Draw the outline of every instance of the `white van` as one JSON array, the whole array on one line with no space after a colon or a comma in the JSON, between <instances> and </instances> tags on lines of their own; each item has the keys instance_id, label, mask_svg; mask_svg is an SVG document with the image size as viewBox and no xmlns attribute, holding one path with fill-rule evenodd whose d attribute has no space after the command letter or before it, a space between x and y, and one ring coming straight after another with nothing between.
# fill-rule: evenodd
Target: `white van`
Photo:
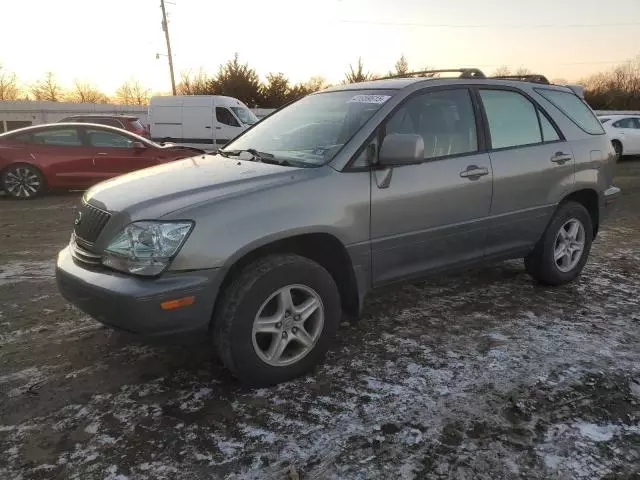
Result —
<instances>
[{"instance_id":1,"label":"white van","mask_svg":"<svg viewBox=\"0 0 640 480\"><path fill-rule=\"evenodd\" d=\"M171 143L208 150L215 150L227 143L259 120L248 107L237 99L225 96L160 96L152 97L149 106L149 122L151 138L156 142Z\"/></svg>"}]
</instances>

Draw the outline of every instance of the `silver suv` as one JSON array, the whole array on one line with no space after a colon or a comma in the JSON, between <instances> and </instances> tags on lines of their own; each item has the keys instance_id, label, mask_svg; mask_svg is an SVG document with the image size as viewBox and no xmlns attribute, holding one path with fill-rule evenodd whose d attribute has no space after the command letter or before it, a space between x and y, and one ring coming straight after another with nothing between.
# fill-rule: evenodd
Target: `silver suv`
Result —
<instances>
[{"instance_id":1,"label":"silver suv","mask_svg":"<svg viewBox=\"0 0 640 480\"><path fill-rule=\"evenodd\" d=\"M57 257L57 282L64 297L101 322L116 329L152 336L194 333L210 337L225 365L240 379L250 385L269 385L297 377L318 364L330 345L343 313L355 316L361 311L365 295L391 283L419 278L431 273L467 268L482 262L524 258L526 269L536 281L557 286L574 280L582 271L608 206L621 192L612 183L616 155L595 114L570 88L551 85L541 76L505 80L485 77L479 70L461 69L454 78L393 78L336 87L308 96L276 112L247 130L216 155L199 156L118 177L93 187L82 197L70 243Z\"/></svg>"}]
</instances>

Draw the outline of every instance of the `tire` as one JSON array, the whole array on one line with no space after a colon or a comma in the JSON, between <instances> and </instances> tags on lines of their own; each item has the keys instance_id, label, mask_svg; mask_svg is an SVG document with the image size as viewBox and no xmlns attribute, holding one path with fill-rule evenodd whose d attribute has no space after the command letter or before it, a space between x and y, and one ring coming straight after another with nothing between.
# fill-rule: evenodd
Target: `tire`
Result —
<instances>
[{"instance_id":1,"label":"tire","mask_svg":"<svg viewBox=\"0 0 640 480\"><path fill-rule=\"evenodd\" d=\"M623 155L623 147L620 141L616 140L612 140L612 145L615 151L618 162L622 159Z\"/></svg>"},{"instance_id":2,"label":"tire","mask_svg":"<svg viewBox=\"0 0 640 480\"><path fill-rule=\"evenodd\" d=\"M46 189L46 184L43 176L37 168L28 164L16 164L8 167L3 171L0 177L0 184L3 190L9 195L17 199L26 200L35 198L42 194Z\"/></svg>"},{"instance_id":3,"label":"tire","mask_svg":"<svg viewBox=\"0 0 640 480\"><path fill-rule=\"evenodd\" d=\"M591 216L582 204L570 201L560 205L544 233L532 252L525 259L526 270L534 279L543 284L555 286L569 283L579 276L588 258L593 238L593 228ZM576 241L567 240L571 235L573 225L579 225ZM579 254L575 250L580 243L582 243L582 249ZM556 261L555 253L564 255ZM570 245L568 251L566 245ZM560 233L563 228L564 234Z\"/></svg>"},{"instance_id":4,"label":"tire","mask_svg":"<svg viewBox=\"0 0 640 480\"><path fill-rule=\"evenodd\" d=\"M338 289L331 275L320 265L306 258L296 255L269 255L245 267L225 290L215 310L213 321L213 340L220 358L235 377L251 387L265 387L296 378L306 373L321 362L336 333L341 318L341 304ZM305 321L294 316L305 302L310 306L307 312L312 312ZM286 347L278 358L278 342L286 342ZM287 291L290 295L292 308L286 308ZM256 331L261 328L270 330L266 332ZM305 348L302 339L310 346ZM313 304L318 304L314 311Z\"/></svg>"}]
</instances>

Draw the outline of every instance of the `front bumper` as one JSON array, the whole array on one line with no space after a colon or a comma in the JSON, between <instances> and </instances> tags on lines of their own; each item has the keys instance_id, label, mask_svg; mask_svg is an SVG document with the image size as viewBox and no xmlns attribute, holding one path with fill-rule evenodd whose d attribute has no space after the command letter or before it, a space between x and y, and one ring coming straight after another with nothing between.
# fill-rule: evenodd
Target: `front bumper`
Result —
<instances>
[{"instance_id":1,"label":"front bumper","mask_svg":"<svg viewBox=\"0 0 640 480\"><path fill-rule=\"evenodd\" d=\"M207 331L211 320L215 299L222 280L219 269L212 269L189 272L167 272L157 279L144 279L101 269L90 270L75 263L68 246L58 254L56 266L56 277L58 288L62 296L81 310L105 325L116 329L147 336L159 336L188 334ZM190 305L168 310L161 308L162 302L181 298L194 295L195 301Z\"/></svg>"}]
</instances>

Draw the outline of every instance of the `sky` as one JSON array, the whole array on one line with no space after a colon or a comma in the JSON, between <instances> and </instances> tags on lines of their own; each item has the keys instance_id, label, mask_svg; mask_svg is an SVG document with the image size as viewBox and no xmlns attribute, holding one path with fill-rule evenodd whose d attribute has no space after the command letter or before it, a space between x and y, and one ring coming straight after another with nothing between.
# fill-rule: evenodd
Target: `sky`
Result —
<instances>
[{"instance_id":1,"label":"sky","mask_svg":"<svg viewBox=\"0 0 640 480\"><path fill-rule=\"evenodd\" d=\"M345 71L361 57L366 70L377 73L388 73L402 53L408 58L410 69L478 67L488 73L505 64L513 69L523 66L549 77L574 81L640 55L640 0L615 0L615 14L599 0L347 0L166 0L177 82L180 72L201 69L213 73L236 52L264 78L268 72L284 72L294 83L320 74L333 84L343 79ZM156 53L166 54L159 0L5 0L0 19L0 65L17 74L24 84L32 83L49 71L54 72L60 83L69 87L74 80L88 81L110 95L125 80L136 79L156 92L171 91L166 55L156 59Z\"/></svg>"}]
</instances>

